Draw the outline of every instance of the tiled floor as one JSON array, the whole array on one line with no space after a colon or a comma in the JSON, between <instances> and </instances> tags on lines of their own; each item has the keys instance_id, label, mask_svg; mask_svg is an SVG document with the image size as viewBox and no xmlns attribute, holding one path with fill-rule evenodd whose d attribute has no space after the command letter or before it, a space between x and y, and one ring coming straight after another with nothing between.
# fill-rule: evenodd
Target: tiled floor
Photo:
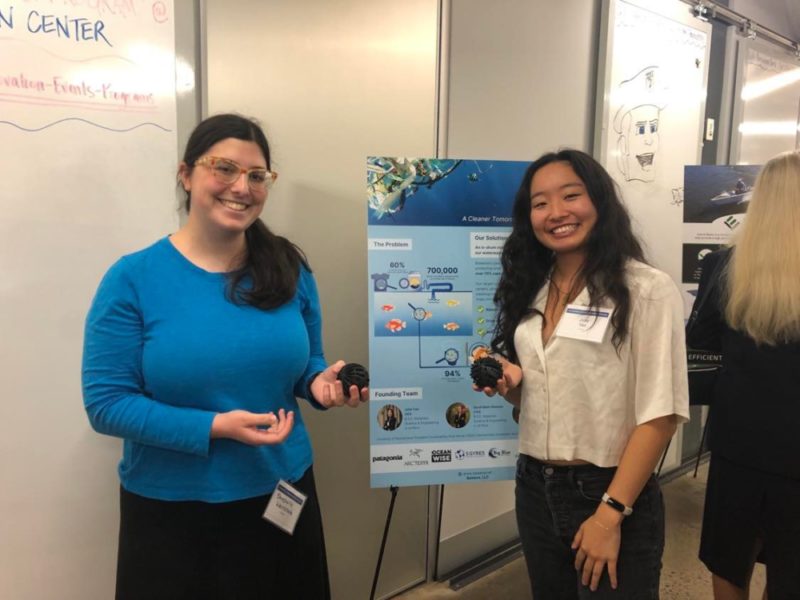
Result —
<instances>
[{"instance_id":1,"label":"tiled floor","mask_svg":"<svg viewBox=\"0 0 800 600\"><path fill-rule=\"evenodd\" d=\"M697 479L692 478L691 472L663 485L667 514L667 534L661 582L661 599L666 600L708 600L712 598L709 573L697 558L707 465L701 466ZM520 558L458 591L451 590L446 582L422 585L395 598L399 600L440 600L449 599L472 600L532 600L524 564ZM751 598L760 598L765 582L765 573L762 565L757 565L751 587Z\"/></svg>"}]
</instances>

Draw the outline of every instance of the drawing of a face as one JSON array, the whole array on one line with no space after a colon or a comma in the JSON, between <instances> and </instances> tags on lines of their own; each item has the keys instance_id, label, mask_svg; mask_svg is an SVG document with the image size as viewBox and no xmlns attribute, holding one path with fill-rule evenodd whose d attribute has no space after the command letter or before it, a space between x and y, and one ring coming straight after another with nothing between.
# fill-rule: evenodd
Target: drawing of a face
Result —
<instances>
[{"instance_id":1,"label":"drawing of a face","mask_svg":"<svg viewBox=\"0 0 800 600\"><path fill-rule=\"evenodd\" d=\"M654 105L642 105L631 110L628 119L629 123L627 144L628 148L627 159L627 167L628 179L636 179L644 181L653 181L655 174L654 164L659 142L658 126L660 109Z\"/></svg>"},{"instance_id":2,"label":"drawing of a face","mask_svg":"<svg viewBox=\"0 0 800 600\"><path fill-rule=\"evenodd\" d=\"M617 162L619 169L627 181L635 180L649 182L655 179L659 142L659 130L660 114L663 107L662 89L656 83L658 66L651 66L643 69L632 78L621 82L618 89L621 104L614 118L614 130L618 133L617 152Z\"/></svg>"}]
</instances>

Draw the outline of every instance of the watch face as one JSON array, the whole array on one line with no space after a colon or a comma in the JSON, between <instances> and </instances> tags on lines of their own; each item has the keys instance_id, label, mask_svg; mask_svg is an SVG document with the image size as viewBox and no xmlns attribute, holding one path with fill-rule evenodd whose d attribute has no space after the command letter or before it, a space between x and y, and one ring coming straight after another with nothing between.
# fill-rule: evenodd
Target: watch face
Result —
<instances>
[{"instance_id":1,"label":"watch face","mask_svg":"<svg viewBox=\"0 0 800 600\"><path fill-rule=\"evenodd\" d=\"M603 501L614 509L620 512L626 516L632 514L632 509L628 507L621 502L611 497L606 493L604 493L602 499Z\"/></svg>"},{"instance_id":2,"label":"watch face","mask_svg":"<svg viewBox=\"0 0 800 600\"><path fill-rule=\"evenodd\" d=\"M374 285L375 289L378 291L385 291L387 288L387 280L385 279L376 279Z\"/></svg>"},{"instance_id":3,"label":"watch face","mask_svg":"<svg viewBox=\"0 0 800 600\"><path fill-rule=\"evenodd\" d=\"M417 320L421 321L425 319L426 312L424 308L415 308L413 313L413 317Z\"/></svg>"},{"instance_id":4,"label":"watch face","mask_svg":"<svg viewBox=\"0 0 800 600\"><path fill-rule=\"evenodd\" d=\"M453 364L458 361L459 354L457 350L451 348L446 350L444 355L445 359L448 363Z\"/></svg>"}]
</instances>

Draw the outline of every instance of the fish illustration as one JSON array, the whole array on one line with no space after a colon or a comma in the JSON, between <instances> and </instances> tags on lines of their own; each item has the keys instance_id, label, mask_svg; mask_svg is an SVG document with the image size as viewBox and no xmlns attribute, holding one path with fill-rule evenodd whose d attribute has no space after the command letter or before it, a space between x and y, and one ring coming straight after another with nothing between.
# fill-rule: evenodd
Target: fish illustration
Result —
<instances>
[{"instance_id":1,"label":"fish illustration","mask_svg":"<svg viewBox=\"0 0 800 600\"><path fill-rule=\"evenodd\" d=\"M454 322L450 322L443 324L443 328L448 331L455 331L459 329L460 325Z\"/></svg>"},{"instance_id":2,"label":"fish illustration","mask_svg":"<svg viewBox=\"0 0 800 600\"><path fill-rule=\"evenodd\" d=\"M459 305L460 303L460 301L455 299L449 299L451 300L447 300L447 306L450 307L454 307Z\"/></svg>"},{"instance_id":3,"label":"fish illustration","mask_svg":"<svg viewBox=\"0 0 800 600\"><path fill-rule=\"evenodd\" d=\"M471 357L474 362L482 358L489 356L489 349L485 346L478 346L473 349Z\"/></svg>"},{"instance_id":4,"label":"fish illustration","mask_svg":"<svg viewBox=\"0 0 800 600\"><path fill-rule=\"evenodd\" d=\"M382 311L387 312L392 312L395 308L395 306L391 304L384 304L382 307Z\"/></svg>"},{"instance_id":5,"label":"fish illustration","mask_svg":"<svg viewBox=\"0 0 800 600\"><path fill-rule=\"evenodd\" d=\"M395 318L388 321L384 327L393 333L400 331L406 327L406 322L400 319Z\"/></svg>"}]
</instances>

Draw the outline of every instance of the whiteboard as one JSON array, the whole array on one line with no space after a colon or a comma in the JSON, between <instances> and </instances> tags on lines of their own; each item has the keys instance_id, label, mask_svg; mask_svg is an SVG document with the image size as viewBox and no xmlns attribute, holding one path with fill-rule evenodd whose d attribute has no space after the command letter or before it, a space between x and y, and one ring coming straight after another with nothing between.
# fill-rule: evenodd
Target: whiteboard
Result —
<instances>
[{"instance_id":1,"label":"whiteboard","mask_svg":"<svg viewBox=\"0 0 800 600\"><path fill-rule=\"evenodd\" d=\"M0 598L29 599L107 598L113 595L118 507L117 463L120 455L120 442L92 433L83 410L80 383L83 321L102 274L118 256L146 245L177 227L175 192L177 157L173 4L170 0L132 0L108 3L86 0L55 3L45 0L0 0L0 195L0 350L2 378L0 461Z\"/></svg>"},{"instance_id":2,"label":"whiteboard","mask_svg":"<svg viewBox=\"0 0 800 600\"><path fill-rule=\"evenodd\" d=\"M619 185L623 199L634 219L636 230L646 247L647 257L653 265L669 273L678 284L681 280L681 243L683 166L700 162L702 146L701 136L704 113L711 26L692 17L690 8L679 0L613 0L608 6L603 30L607 38L600 64L598 81L599 95L595 145L595 154Z\"/></svg>"},{"instance_id":3,"label":"whiteboard","mask_svg":"<svg viewBox=\"0 0 800 600\"><path fill-rule=\"evenodd\" d=\"M795 56L772 44L758 40L739 39L737 50L737 61L730 157L730 164L762 164L779 153L800 148L800 64Z\"/></svg>"}]
</instances>

